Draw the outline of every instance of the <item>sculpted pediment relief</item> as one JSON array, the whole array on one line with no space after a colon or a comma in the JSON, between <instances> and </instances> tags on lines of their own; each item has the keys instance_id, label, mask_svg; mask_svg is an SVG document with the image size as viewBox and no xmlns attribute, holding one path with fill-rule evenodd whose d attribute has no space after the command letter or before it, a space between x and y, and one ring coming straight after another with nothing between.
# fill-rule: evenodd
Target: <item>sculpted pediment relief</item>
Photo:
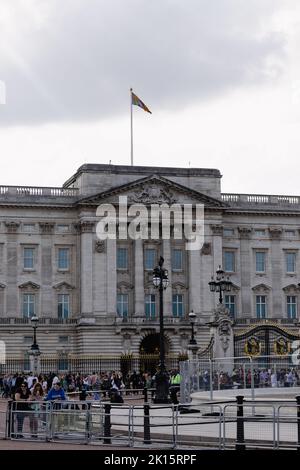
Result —
<instances>
[{"instance_id":1,"label":"sculpted pediment relief","mask_svg":"<svg viewBox=\"0 0 300 470\"><path fill-rule=\"evenodd\" d=\"M177 183L157 175L152 175L151 177L143 178L127 184L113 188L111 190L81 199L78 203L82 205L93 205L107 203L119 203L119 196L126 196L128 204L136 204L140 203L145 205L158 204L166 204L170 205L175 203L182 204L188 203L192 204L201 203L208 207L215 208L222 208L228 206L220 200L216 199Z\"/></svg>"},{"instance_id":2,"label":"sculpted pediment relief","mask_svg":"<svg viewBox=\"0 0 300 470\"><path fill-rule=\"evenodd\" d=\"M32 290L40 289L40 285L37 284L31 281L25 283L23 283L18 286L21 289L34 289Z\"/></svg>"}]
</instances>

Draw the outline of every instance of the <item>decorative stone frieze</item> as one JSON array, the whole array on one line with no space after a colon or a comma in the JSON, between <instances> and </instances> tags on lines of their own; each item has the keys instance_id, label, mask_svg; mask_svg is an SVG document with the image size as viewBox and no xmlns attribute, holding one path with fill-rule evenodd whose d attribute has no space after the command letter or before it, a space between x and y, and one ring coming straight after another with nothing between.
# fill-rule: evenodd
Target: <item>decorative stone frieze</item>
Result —
<instances>
[{"instance_id":1,"label":"decorative stone frieze","mask_svg":"<svg viewBox=\"0 0 300 470\"><path fill-rule=\"evenodd\" d=\"M214 224L210 225L210 227L212 231L213 235L220 236L224 235L223 234L223 225L219 224Z\"/></svg>"},{"instance_id":2,"label":"decorative stone frieze","mask_svg":"<svg viewBox=\"0 0 300 470\"><path fill-rule=\"evenodd\" d=\"M201 254L204 255L210 255L212 254L212 250L211 243L204 243L201 250Z\"/></svg>"},{"instance_id":3,"label":"decorative stone frieze","mask_svg":"<svg viewBox=\"0 0 300 470\"><path fill-rule=\"evenodd\" d=\"M93 231L94 225L95 227L95 222L91 221L81 221L80 224L80 229L81 233L92 233Z\"/></svg>"},{"instance_id":4,"label":"decorative stone frieze","mask_svg":"<svg viewBox=\"0 0 300 470\"><path fill-rule=\"evenodd\" d=\"M169 188L156 185L152 184L142 188L140 191L136 191L128 195L128 199L130 202L146 204L164 204L162 203L172 204L177 202L177 199L174 194Z\"/></svg>"},{"instance_id":5,"label":"decorative stone frieze","mask_svg":"<svg viewBox=\"0 0 300 470\"><path fill-rule=\"evenodd\" d=\"M105 253L106 248L105 241L106 240L96 240L95 243L95 252L100 253Z\"/></svg>"},{"instance_id":6,"label":"decorative stone frieze","mask_svg":"<svg viewBox=\"0 0 300 470\"><path fill-rule=\"evenodd\" d=\"M55 224L54 223L46 222L40 222L39 224L41 231L42 234L52 234L54 229Z\"/></svg>"},{"instance_id":7,"label":"decorative stone frieze","mask_svg":"<svg viewBox=\"0 0 300 470\"><path fill-rule=\"evenodd\" d=\"M239 226L238 229L239 235L240 233L240 238L246 239L250 238L250 236L252 232L252 228L248 226Z\"/></svg>"},{"instance_id":8,"label":"decorative stone frieze","mask_svg":"<svg viewBox=\"0 0 300 470\"><path fill-rule=\"evenodd\" d=\"M272 238L278 239L280 238L283 231L282 227L278 226L272 226L268 229Z\"/></svg>"},{"instance_id":9,"label":"decorative stone frieze","mask_svg":"<svg viewBox=\"0 0 300 470\"><path fill-rule=\"evenodd\" d=\"M11 221L7 221L9 222L5 222L5 226L7 227L7 232L10 233L16 233L20 224L19 222Z\"/></svg>"}]
</instances>

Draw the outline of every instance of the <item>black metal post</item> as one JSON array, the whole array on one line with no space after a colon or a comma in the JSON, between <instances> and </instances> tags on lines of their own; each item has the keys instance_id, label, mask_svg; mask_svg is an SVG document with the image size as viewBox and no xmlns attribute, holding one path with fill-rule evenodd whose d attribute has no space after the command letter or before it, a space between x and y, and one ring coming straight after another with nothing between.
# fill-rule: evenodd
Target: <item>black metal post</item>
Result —
<instances>
[{"instance_id":1,"label":"black metal post","mask_svg":"<svg viewBox=\"0 0 300 470\"><path fill-rule=\"evenodd\" d=\"M300 451L300 396L296 396L297 408L297 451Z\"/></svg>"},{"instance_id":2,"label":"black metal post","mask_svg":"<svg viewBox=\"0 0 300 470\"><path fill-rule=\"evenodd\" d=\"M237 404L237 427L236 446L236 450L244 450L246 449L244 437L244 425L243 410L243 406L244 396L236 396Z\"/></svg>"},{"instance_id":3,"label":"black metal post","mask_svg":"<svg viewBox=\"0 0 300 470\"><path fill-rule=\"evenodd\" d=\"M111 405L110 404L106 404L105 406L104 404L104 410L105 414L104 421L104 436L103 443L106 444L111 444L111 417L110 413L111 409Z\"/></svg>"},{"instance_id":4,"label":"black metal post","mask_svg":"<svg viewBox=\"0 0 300 470\"><path fill-rule=\"evenodd\" d=\"M144 404L144 444L151 444L150 425L150 408L149 404Z\"/></svg>"}]
</instances>

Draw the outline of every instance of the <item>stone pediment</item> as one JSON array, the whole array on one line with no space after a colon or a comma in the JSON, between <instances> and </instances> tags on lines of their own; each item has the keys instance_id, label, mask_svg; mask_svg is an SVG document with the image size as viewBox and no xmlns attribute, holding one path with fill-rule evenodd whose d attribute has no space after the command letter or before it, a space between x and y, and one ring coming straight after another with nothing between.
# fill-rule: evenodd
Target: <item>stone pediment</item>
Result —
<instances>
[{"instance_id":1,"label":"stone pediment","mask_svg":"<svg viewBox=\"0 0 300 470\"><path fill-rule=\"evenodd\" d=\"M300 291L299 290L299 283L298 285L294 284L290 284L288 285L284 287L283 286L283 291L286 292Z\"/></svg>"},{"instance_id":2,"label":"stone pediment","mask_svg":"<svg viewBox=\"0 0 300 470\"><path fill-rule=\"evenodd\" d=\"M64 289L69 290L74 289L74 286L73 286L66 282L61 282L57 284L52 287L57 290L62 290Z\"/></svg>"},{"instance_id":3,"label":"stone pediment","mask_svg":"<svg viewBox=\"0 0 300 470\"><path fill-rule=\"evenodd\" d=\"M142 204L146 205L155 204L166 204L170 205L175 203L182 204L188 203L192 204L201 203L207 207L219 209L228 206L220 200L216 199L160 176L156 175L140 179L130 183L116 187L104 192L100 193L81 199L77 204L84 205L97 205L105 203L110 203L114 204L119 202L119 196L127 196L127 200L128 204Z\"/></svg>"},{"instance_id":4,"label":"stone pediment","mask_svg":"<svg viewBox=\"0 0 300 470\"><path fill-rule=\"evenodd\" d=\"M20 284L18 287L21 289L31 289L35 290L40 289L40 285L37 284L31 281L28 281L28 282Z\"/></svg>"},{"instance_id":5,"label":"stone pediment","mask_svg":"<svg viewBox=\"0 0 300 470\"><path fill-rule=\"evenodd\" d=\"M265 284L262 283L257 285L253 287L252 286L252 290L256 292L269 292L271 289L271 287Z\"/></svg>"}]
</instances>

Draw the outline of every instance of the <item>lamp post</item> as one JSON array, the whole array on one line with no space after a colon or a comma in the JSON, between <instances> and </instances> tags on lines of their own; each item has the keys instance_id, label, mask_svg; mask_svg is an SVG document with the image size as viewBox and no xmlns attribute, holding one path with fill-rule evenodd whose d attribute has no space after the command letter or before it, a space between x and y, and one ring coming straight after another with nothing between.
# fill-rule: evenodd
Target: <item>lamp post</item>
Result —
<instances>
[{"instance_id":1,"label":"lamp post","mask_svg":"<svg viewBox=\"0 0 300 470\"><path fill-rule=\"evenodd\" d=\"M192 359L196 359L197 357L198 345L194 335L194 327L196 320L196 312L195 314L193 310L188 314L191 325L191 338L188 345L188 349L191 353Z\"/></svg>"},{"instance_id":2,"label":"lamp post","mask_svg":"<svg viewBox=\"0 0 300 470\"><path fill-rule=\"evenodd\" d=\"M38 374L39 372L39 357L41 353L40 352L38 343L37 345L36 336L36 332L37 326L39 319L36 315L31 316L31 320L34 332L33 345L32 343L29 355L30 354L32 360L31 365L31 369L34 374Z\"/></svg>"},{"instance_id":3,"label":"lamp post","mask_svg":"<svg viewBox=\"0 0 300 470\"><path fill-rule=\"evenodd\" d=\"M232 283L229 279L229 277L228 276L226 280L225 278L225 272L221 269L220 265L219 268L216 272L216 281L212 275L212 279L209 283L210 289L211 292L215 292L219 293L219 303L222 304L223 300L223 292L229 292L231 291Z\"/></svg>"},{"instance_id":4,"label":"lamp post","mask_svg":"<svg viewBox=\"0 0 300 470\"><path fill-rule=\"evenodd\" d=\"M158 368L159 369L155 376L156 384L156 391L154 401L154 403L159 403L161 404L170 402L169 397L169 377L165 365L165 355L164 332L163 309L163 291L167 288L169 284L168 273L167 269L163 268L164 258L160 257L158 265L153 271L153 282L154 286L158 289L159 293L159 310L160 330L159 334L160 344L160 360Z\"/></svg>"}]
</instances>

